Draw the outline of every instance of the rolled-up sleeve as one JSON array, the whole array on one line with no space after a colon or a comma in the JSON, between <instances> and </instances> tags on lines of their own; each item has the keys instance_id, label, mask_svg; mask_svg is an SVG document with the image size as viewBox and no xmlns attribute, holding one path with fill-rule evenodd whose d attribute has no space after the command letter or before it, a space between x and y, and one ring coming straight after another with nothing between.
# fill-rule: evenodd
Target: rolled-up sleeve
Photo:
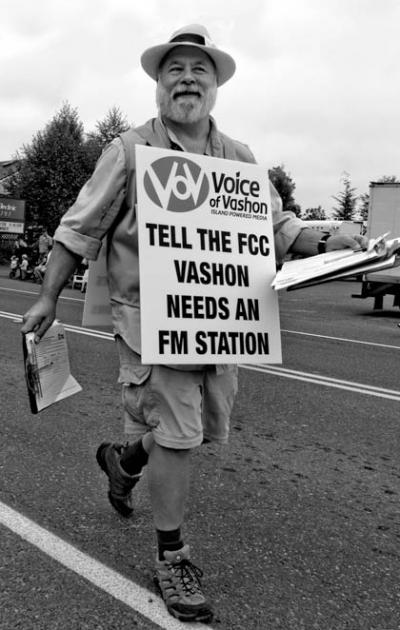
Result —
<instances>
[{"instance_id":1,"label":"rolled-up sleeve","mask_svg":"<svg viewBox=\"0 0 400 630\"><path fill-rule=\"evenodd\" d=\"M82 188L75 202L63 216L59 226L54 235L54 239L76 254L91 260L96 260L101 246L101 241L109 229L118 213L125 196L127 175L126 171L125 154L121 140L117 138L110 143L102 154L91 177Z\"/></svg>"},{"instance_id":2,"label":"rolled-up sleeve","mask_svg":"<svg viewBox=\"0 0 400 630\"><path fill-rule=\"evenodd\" d=\"M292 245L304 227L304 223L301 219L297 218L293 212L289 211L283 211L282 206L282 201L276 189L270 181L270 191L274 234L275 252L277 263L281 264Z\"/></svg>"}]
</instances>

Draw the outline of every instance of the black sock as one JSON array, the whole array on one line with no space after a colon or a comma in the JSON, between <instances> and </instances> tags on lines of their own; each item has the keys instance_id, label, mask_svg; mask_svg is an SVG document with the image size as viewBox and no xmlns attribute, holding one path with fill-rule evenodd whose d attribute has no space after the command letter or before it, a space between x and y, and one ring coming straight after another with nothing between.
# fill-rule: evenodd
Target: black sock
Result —
<instances>
[{"instance_id":1,"label":"black sock","mask_svg":"<svg viewBox=\"0 0 400 630\"><path fill-rule=\"evenodd\" d=\"M164 551L176 551L182 548L184 545L181 535L181 528L176 528L178 529L165 531L156 529L158 544L158 554L159 560L164 560Z\"/></svg>"},{"instance_id":2,"label":"black sock","mask_svg":"<svg viewBox=\"0 0 400 630\"><path fill-rule=\"evenodd\" d=\"M136 442L127 446L124 450L120 460L120 465L124 471L131 475L135 475L140 473L143 467L147 464L148 460L148 455L143 446L141 439Z\"/></svg>"}]
</instances>

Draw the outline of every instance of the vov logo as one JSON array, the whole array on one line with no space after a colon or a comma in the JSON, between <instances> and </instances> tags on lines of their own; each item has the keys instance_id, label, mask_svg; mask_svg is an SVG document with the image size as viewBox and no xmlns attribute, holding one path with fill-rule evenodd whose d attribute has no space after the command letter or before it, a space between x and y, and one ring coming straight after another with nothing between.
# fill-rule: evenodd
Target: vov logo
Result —
<instances>
[{"instance_id":1,"label":"vov logo","mask_svg":"<svg viewBox=\"0 0 400 630\"><path fill-rule=\"evenodd\" d=\"M178 212L185 212L194 210L203 204L209 192L209 182L207 176L195 162L179 156L167 156L154 161L147 169L144 176L144 187L148 196L156 205L169 211Z\"/></svg>"}]
</instances>

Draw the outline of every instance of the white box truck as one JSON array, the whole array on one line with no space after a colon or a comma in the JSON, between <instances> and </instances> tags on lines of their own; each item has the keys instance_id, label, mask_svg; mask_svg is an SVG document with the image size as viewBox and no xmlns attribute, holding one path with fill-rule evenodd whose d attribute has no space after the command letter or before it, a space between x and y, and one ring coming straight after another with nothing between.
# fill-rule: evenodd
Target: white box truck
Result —
<instances>
[{"instance_id":1,"label":"white box truck","mask_svg":"<svg viewBox=\"0 0 400 630\"><path fill-rule=\"evenodd\" d=\"M388 239L400 237L400 183L371 182L370 191L367 232L366 237L375 238L389 232ZM374 298L374 309L382 309L385 295L393 295L393 306L400 307L400 257L395 267L385 270L364 274L361 278L361 293L352 295L357 298Z\"/></svg>"}]
</instances>

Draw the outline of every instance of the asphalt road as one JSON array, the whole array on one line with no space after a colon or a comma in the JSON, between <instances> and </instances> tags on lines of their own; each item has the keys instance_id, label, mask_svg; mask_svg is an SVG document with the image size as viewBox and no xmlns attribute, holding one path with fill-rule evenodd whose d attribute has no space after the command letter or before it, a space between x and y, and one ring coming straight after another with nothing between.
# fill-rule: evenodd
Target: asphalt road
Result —
<instances>
[{"instance_id":1,"label":"asphalt road","mask_svg":"<svg viewBox=\"0 0 400 630\"><path fill-rule=\"evenodd\" d=\"M391 307L389 297L383 312L372 311L372 301L352 299L358 285L346 281L280 295L284 363L279 368L240 369L240 391L234 411L230 446L220 451L208 445L196 453L191 497L184 534L192 547L193 559L204 571L204 587L213 600L217 613L212 628L225 630L395 630L400 628L400 495L399 425L400 310ZM165 617L152 587L151 570L154 553L154 537L145 479L137 487L137 507L133 519L124 521L107 505L105 477L95 464L94 454L100 440L122 438L116 356L112 340L68 332L72 372L85 390L33 417L29 412L23 377L19 325L6 314L22 315L35 298L36 285L0 278L1 391L0 520L0 630L86 630L179 628ZM64 323L80 326L83 303L80 291L65 290L57 314Z\"/></svg>"}]
</instances>

